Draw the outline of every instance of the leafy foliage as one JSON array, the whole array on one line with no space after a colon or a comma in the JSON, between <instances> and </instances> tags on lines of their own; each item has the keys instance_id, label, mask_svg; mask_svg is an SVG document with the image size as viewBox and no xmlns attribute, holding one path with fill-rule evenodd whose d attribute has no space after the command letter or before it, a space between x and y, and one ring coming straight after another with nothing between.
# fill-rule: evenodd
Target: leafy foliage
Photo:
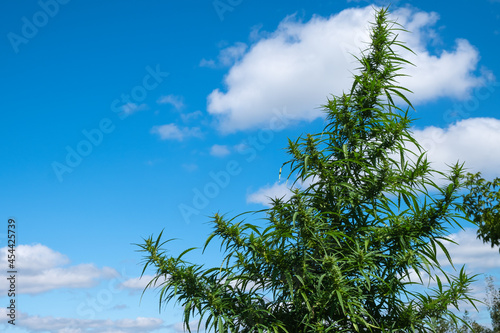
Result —
<instances>
[{"instance_id":1,"label":"leafy foliage","mask_svg":"<svg viewBox=\"0 0 500 333\"><path fill-rule=\"evenodd\" d=\"M261 227L245 222L246 213L229 219L216 213L213 218L214 230L204 246L219 237L225 256L220 267L208 268L181 259L191 248L178 257L168 256L162 249L162 232L157 238L149 237L139 246L146 253L143 273L151 264L156 270L156 276L149 285L160 284L159 304L178 301L184 307L184 321L187 329L192 318L201 316L207 328L219 332L430 332L438 319L449 318L454 322L461 320L449 309L463 301L473 303L469 295L469 286L473 278L467 275L463 268L454 276L443 271L437 258L438 251L442 250L452 262L445 246L450 227L456 226L461 218L460 192L465 186L463 168L457 164L446 174L432 170L428 161L409 131L411 120L408 114L411 104L404 94L408 90L396 84L401 70L410 63L398 55L397 48L410 50L397 39L400 26L388 20L388 10L377 11L371 33L371 44L358 59L360 67L349 92L330 99L324 107L328 124L321 133L307 135L289 143L288 149L291 159L285 164L289 169L289 179L303 183L303 187L295 188L290 199L274 199L270 208L264 211L268 225ZM437 287L427 289L422 281L425 275L436 280ZM447 178L446 186L438 186L432 180L439 176ZM410 151L409 146L417 147L417 152ZM408 105L405 110L399 105L404 103Z\"/></svg>"},{"instance_id":2,"label":"leafy foliage","mask_svg":"<svg viewBox=\"0 0 500 333\"><path fill-rule=\"evenodd\" d=\"M479 227L477 232L478 238L480 238L485 242L489 242L493 248L495 246L500 246L500 177L492 181L487 181L481 177L481 173L472 174L468 173L466 176L466 185L469 190L467 194L463 196L463 208L467 216L473 220Z\"/></svg>"}]
</instances>

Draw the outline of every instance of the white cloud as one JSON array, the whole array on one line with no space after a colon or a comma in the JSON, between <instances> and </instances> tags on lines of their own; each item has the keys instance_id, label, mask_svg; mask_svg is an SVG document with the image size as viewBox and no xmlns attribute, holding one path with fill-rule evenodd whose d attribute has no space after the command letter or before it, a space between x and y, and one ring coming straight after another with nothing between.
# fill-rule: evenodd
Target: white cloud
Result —
<instances>
[{"instance_id":1,"label":"white cloud","mask_svg":"<svg viewBox=\"0 0 500 333\"><path fill-rule=\"evenodd\" d=\"M16 267L22 276L19 282L19 293L36 294L56 289L65 288L87 288L92 287L98 284L100 280L110 278L119 274L113 269L108 267L99 268L92 264L82 264L66 267L70 260L64 255L40 244L32 245L18 245L16 249ZM0 280L0 293L4 294L8 288L7 281ZM7 255L8 248L4 247L0 249L0 258L5 258Z\"/></svg>"},{"instance_id":2,"label":"white cloud","mask_svg":"<svg viewBox=\"0 0 500 333\"><path fill-rule=\"evenodd\" d=\"M148 284L154 277L155 276L149 275L143 275L142 277L138 277L129 279L120 284L121 287L129 289L135 289L144 290ZM153 288L162 283L165 282L165 279L161 278L159 280L158 278L158 283L156 283L152 286Z\"/></svg>"},{"instance_id":3,"label":"white cloud","mask_svg":"<svg viewBox=\"0 0 500 333\"><path fill-rule=\"evenodd\" d=\"M172 124L167 124L159 126L154 126L151 131L151 133L159 135L162 140L173 140L182 141L189 137L195 137L200 138L202 135L200 129L197 127L188 128L190 127L179 127L175 124L171 123Z\"/></svg>"},{"instance_id":4,"label":"white cloud","mask_svg":"<svg viewBox=\"0 0 500 333\"><path fill-rule=\"evenodd\" d=\"M476 229L467 228L451 235L449 237L459 245L448 242L444 243L449 252L455 266L459 268L465 264L469 271L473 271L475 273L481 273L495 269L500 270L500 254L498 250L498 247L492 248L489 243L485 243L476 237ZM445 264L447 261L445 256L442 252L438 258L440 263Z\"/></svg>"},{"instance_id":5,"label":"white cloud","mask_svg":"<svg viewBox=\"0 0 500 333\"><path fill-rule=\"evenodd\" d=\"M139 111L141 111L147 109L147 105L145 104L139 104L139 105L135 103L127 103L122 106L122 110L124 115L128 116Z\"/></svg>"},{"instance_id":6,"label":"white cloud","mask_svg":"<svg viewBox=\"0 0 500 333\"><path fill-rule=\"evenodd\" d=\"M184 107L183 98L180 96L173 95L171 94L172 95L163 96L156 102L159 104L169 104L173 106L176 110L179 110L183 108Z\"/></svg>"},{"instance_id":7,"label":"white cloud","mask_svg":"<svg viewBox=\"0 0 500 333\"><path fill-rule=\"evenodd\" d=\"M23 273L31 274L36 273L48 268L61 266L71 263L68 257L41 244L35 244L33 245L18 245L16 248L16 260L18 268L23 270ZM0 257L5 258L8 253L8 247L0 248Z\"/></svg>"},{"instance_id":8,"label":"white cloud","mask_svg":"<svg viewBox=\"0 0 500 333\"><path fill-rule=\"evenodd\" d=\"M97 285L100 279L109 278L118 275L114 269L105 267L101 269L92 264L81 264L65 268L61 267L56 267L48 269L45 269L35 274L23 274L22 279L20 282L20 291L24 293L35 294L44 292L55 289L66 288L88 288Z\"/></svg>"},{"instance_id":9,"label":"white cloud","mask_svg":"<svg viewBox=\"0 0 500 333\"><path fill-rule=\"evenodd\" d=\"M221 145L215 144L211 147L210 151L210 155L218 157L222 157L226 156L230 154L230 150L229 149L226 145Z\"/></svg>"},{"instance_id":10,"label":"white cloud","mask_svg":"<svg viewBox=\"0 0 500 333\"><path fill-rule=\"evenodd\" d=\"M265 206L271 206L271 199L278 198L283 198L284 196L284 201L291 197L292 193L285 182L280 184L276 182L272 185L268 185L261 188L255 192L248 195L247 200L248 203L257 203L261 204Z\"/></svg>"},{"instance_id":11,"label":"white cloud","mask_svg":"<svg viewBox=\"0 0 500 333\"><path fill-rule=\"evenodd\" d=\"M366 43L369 39L369 27L368 22L373 21L373 7L347 9L336 15L326 18L315 16L309 21L305 23L300 22L293 16L285 18L274 32L256 42L230 69L224 80L226 92L216 89L208 97L208 111L219 119L220 131L229 132L255 127L267 121L271 116L271 109L287 106L289 112L299 120L309 121L321 117L323 113L317 107L326 101L326 97L333 93L337 95L349 88L352 82L351 73L358 66L350 53L359 54L359 50L366 48ZM437 36L430 28L438 19L437 14L421 12L411 9L402 9L394 12L394 17L413 30L413 34L403 33L401 38L407 41L408 46L417 52L416 57L406 52L400 52L418 67L405 70L413 77L401 79L402 84L415 92L411 99L414 103L423 102L437 98L447 96L456 98L466 96L470 89L484 83L484 78L474 74L479 58L478 51L465 40L459 38L453 51L446 50L435 56L427 51L428 45Z\"/></svg>"},{"instance_id":12,"label":"white cloud","mask_svg":"<svg viewBox=\"0 0 500 333\"><path fill-rule=\"evenodd\" d=\"M446 165L454 164L458 161L465 162L465 167L472 172L476 172L481 171L485 177L496 177L500 176L500 130L500 120L493 118L469 118L452 124L445 129L432 126L427 127L421 130L414 130L414 137L424 148L428 152L427 157L433 164L434 168L442 171L449 169Z\"/></svg>"},{"instance_id":13,"label":"white cloud","mask_svg":"<svg viewBox=\"0 0 500 333\"><path fill-rule=\"evenodd\" d=\"M446 256L442 250L438 248L438 253L437 258L442 268L449 273L456 275L464 264L468 274L482 274L486 272L493 273L500 273L500 255L497 247L493 248L489 243L485 243L476 237L476 229L470 228L466 228L466 221L462 225L465 229L451 234L446 237L452 240L458 244L447 241L441 241L449 253L456 271L453 270ZM419 281L416 273L412 270L410 276L412 281ZM428 281L429 275L425 273L421 276L424 282ZM439 271L435 270L433 273L444 279L444 275ZM436 285L436 281L430 281L431 285ZM477 283L473 286L478 290ZM478 281L482 282L479 277Z\"/></svg>"},{"instance_id":14,"label":"white cloud","mask_svg":"<svg viewBox=\"0 0 500 333\"><path fill-rule=\"evenodd\" d=\"M122 287L130 289L138 289L143 290L151 280L154 277L145 275L141 277L132 278L125 281L121 284Z\"/></svg>"},{"instance_id":15,"label":"white cloud","mask_svg":"<svg viewBox=\"0 0 500 333\"><path fill-rule=\"evenodd\" d=\"M182 333L186 332L184 323L182 322L177 322L177 323L170 325L168 325L169 328L174 330L175 332ZM192 331L197 328L198 328L199 322L199 320L194 320L189 322L189 325ZM205 326L203 322L202 323L200 326L201 331L204 331L204 328Z\"/></svg>"},{"instance_id":16,"label":"white cloud","mask_svg":"<svg viewBox=\"0 0 500 333\"><path fill-rule=\"evenodd\" d=\"M66 318L47 316L31 316L24 313L18 313L18 318L17 326L36 332L44 332L48 331L54 333L132 333L139 332L148 333L166 327L162 319L156 318L152 318L138 317L134 319L122 319L112 320L108 319L104 320L100 319L84 319ZM6 308L0 308L0 315L4 318L8 318Z\"/></svg>"}]
</instances>

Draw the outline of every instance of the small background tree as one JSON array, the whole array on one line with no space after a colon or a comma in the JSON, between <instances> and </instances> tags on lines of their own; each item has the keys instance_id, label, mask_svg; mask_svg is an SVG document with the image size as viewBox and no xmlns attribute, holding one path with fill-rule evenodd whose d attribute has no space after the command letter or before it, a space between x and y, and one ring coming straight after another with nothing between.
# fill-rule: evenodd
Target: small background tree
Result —
<instances>
[{"instance_id":1,"label":"small background tree","mask_svg":"<svg viewBox=\"0 0 500 333\"><path fill-rule=\"evenodd\" d=\"M490 243L491 247L500 246L500 178L488 181L481 177L481 173L468 173L466 176L466 185L469 191L463 196L463 210L468 218L478 225L477 237L483 240L484 243Z\"/></svg>"},{"instance_id":2,"label":"small background tree","mask_svg":"<svg viewBox=\"0 0 500 333\"><path fill-rule=\"evenodd\" d=\"M493 333L500 333L500 289L497 289L494 284L493 277L488 275L486 278L487 287L486 288L486 304L490 313L492 323Z\"/></svg>"},{"instance_id":3,"label":"small background tree","mask_svg":"<svg viewBox=\"0 0 500 333\"><path fill-rule=\"evenodd\" d=\"M398 49L407 49L398 39L399 25L388 20L388 10L382 9L376 13L371 32L371 43L358 59L360 67L349 92L330 99L324 107L327 124L322 132L289 141L288 152L292 158L285 164L291 179L305 184L294 190L290 199L273 199L271 208L261 211L268 223L264 227L244 222L249 213L230 218L217 214L213 216L214 231L208 238L205 247L215 238L219 238L225 255L220 266L209 268L183 261L183 255L193 249L187 250L177 257L168 256L162 249L162 232L157 238L149 237L139 246L146 253L143 274L150 265L156 268L156 276L147 286L160 285L159 304L176 301L184 307L184 323L189 331L189 321L194 317L201 317L207 328L219 332L420 332L430 331L440 319L447 318L455 325L460 319L450 310L462 301L470 302L469 285L473 279L462 268L456 277L443 271L436 256L440 249L451 259L444 244L452 227L459 225L463 209L460 191L466 187L462 166L456 165L446 174L432 170L428 161L409 131L411 120L408 114L411 104L404 94L408 90L396 84L402 68L410 64L398 55ZM426 288L421 278L425 275L429 276L437 283L435 288ZM446 178L446 185L440 187L433 182L438 177Z\"/></svg>"}]
</instances>

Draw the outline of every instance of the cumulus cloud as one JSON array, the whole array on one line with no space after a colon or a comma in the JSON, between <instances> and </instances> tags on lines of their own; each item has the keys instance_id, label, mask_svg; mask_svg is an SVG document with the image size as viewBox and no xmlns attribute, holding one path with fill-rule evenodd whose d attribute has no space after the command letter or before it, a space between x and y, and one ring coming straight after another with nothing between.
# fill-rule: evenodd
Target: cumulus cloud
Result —
<instances>
[{"instance_id":1,"label":"cumulus cloud","mask_svg":"<svg viewBox=\"0 0 500 333\"><path fill-rule=\"evenodd\" d=\"M226 156L230 154L230 150L229 149L226 145L222 145L214 144L210 149L210 155L218 157L222 157Z\"/></svg>"},{"instance_id":2,"label":"cumulus cloud","mask_svg":"<svg viewBox=\"0 0 500 333\"><path fill-rule=\"evenodd\" d=\"M481 171L484 176L489 177L496 177L500 176L500 147L498 144L500 141L500 120L493 118L469 118L450 125L446 128L442 128L431 126L413 131L414 137L423 147L427 152L427 156L435 169L443 171L449 169L447 165L453 164L458 161L465 162L465 166L471 172L477 172Z\"/></svg>"},{"instance_id":3,"label":"cumulus cloud","mask_svg":"<svg viewBox=\"0 0 500 333\"><path fill-rule=\"evenodd\" d=\"M167 104L171 105L177 110L179 110L183 108L184 106L183 98L181 96L171 95L173 94L169 95L160 97L157 102L159 104Z\"/></svg>"},{"instance_id":4,"label":"cumulus cloud","mask_svg":"<svg viewBox=\"0 0 500 333\"><path fill-rule=\"evenodd\" d=\"M87 288L92 287L98 284L99 280L106 278L110 278L117 275L116 271L111 268L99 268L92 264L81 264L76 266L66 267L56 267L48 269L45 269L38 273L30 275L23 275L21 283L20 291L24 293L36 294L55 289L66 288Z\"/></svg>"},{"instance_id":5,"label":"cumulus cloud","mask_svg":"<svg viewBox=\"0 0 500 333\"><path fill-rule=\"evenodd\" d=\"M484 242L476 237L476 229L467 228L451 235L450 238L458 244L449 243L445 244L453 260L453 264L457 267L461 267L463 265L467 265L468 271L472 271L475 273L480 273L494 269L500 269L500 256L498 252L498 248L493 248L487 243ZM442 252L438 258L442 264L447 262L445 255Z\"/></svg>"},{"instance_id":6,"label":"cumulus cloud","mask_svg":"<svg viewBox=\"0 0 500 333\"><path fill-rule=\"evenodd\" d=\"M104 320L100 319L84 319L66 318L47 316L32 316L25 313L18 313L19 323L15 323L20 327L36 332L69 333L130 333L141 332L148 333L166 327L162 319L154 318L138 317L134 319L122 319L112 320L108 319ZM0 314L6 319L7 310L1 307Z\"/></svg>"},{"instance_id":7,"label":"cumulus cloud","mask_svg":"<svg viewBox=\"0 0 500 333\"><path fill-rule=\"evenodd\" d=\"M22 273L22 278L19 283L19 292L29 294L37 294L60 288L87 288L92 287L98 284L100 280L109 278L119 275L114 269L107 267L99 268L92 264L82 264L71 266L67 266L70 261L66 256L43 245L39 244L32 245L19 245L16 249L16 262L18 271ZM0 292L4 294L8 288L7 281L0 280ZM6 258L8 249L7 247L0 248L0 258Z\"/></svg>"},{"instance_id":8,"label":"cumulus cloud","mask_svg":"<svg viewBox=\"0 0 500 333\"><path fill-rule=\"evenodd\" d=\"M18 245L16 249L17 255L17 264L19 268L23 270L23 272L31 274L42 271L48 267L56 267L66 265L70 263L70 261L68 257L41 244L34 244L32 245ZM0 249L0 257L6 257L8 248L6 247Z\"/></svg>"},{"instance_id":9,"label":"cumulus cloud","mask_svg":"<svg viewBox=\"0 0 500 333\"><path fill-rule=\"evenodd\" d=\"M424 102L442 97L449 97L463 99L468 97L472 88L484 85L487 79L484 75L476 76L475 72L478 66L479 52L465 39L456 39L453 50L444 50L438 55L431 54L427 49L428 44L437 38L436 33L431 28L439 19L438 13L414 12L406 8L395 11L394 16L398 16L398 22L413 33L403 35L408 45L416 53L403 52L404 57L416 65L408 67L404 70L409 77L401 78L400 83L414 92L411 98L414 103Z\"/></svg>"},{"instance_id":10,"label":"cumulus cloud","mask_svg":"<svg viewBox=\"0 0 500 333\"><path fill-rule=\"evenodd\" d=\"M265 206L271 206L271 200L277 198L283 198L286 200L291 197L292 193L286 183L280 183L282 184L276 182L272 185L267 185L252 193L247 196L247 203L256 203L261 204Z\"/></svg>"},{"instance_id":11,"label":"cumulus cloud","mask_svg":"<svg viewBox=\"0 0 500 333\"><path fill-rule=\"evenodd\" d=\"M182 141L187 138L191 137L195 137L199 138L202 136L201 131L199 127L191 127L193 128L185 127L180 127L173 123L169 123L171 124L167 124L159 126L154 126L151 131L151 133L156 134L163 140L173 140Z\"/></svg>"},{"instance_id":12,"label":"cumulus cloud","mask_svg":"<svg viewBox=\"0 0 500 333\"><path fill-rule=\"evenodd\" d=\"M336 95L349 88L352 81L352 72L358 67L351 54L359 54L359 50L366 48L366 43L369 39L369 22L373 20L373 7L347 9L328 18L316 16L304 23L291 16L284 19L275 31L255 42L248 50L240 48L240 53L243 49L245 54L237 54L241 59L233 64L224 80L226 91L215 89L208 97L208 112L218 118L220 131L231 132L259 126L270 118L272 109L285 107L299 120L309 121L321 117L322 113L318 107L332 93ZM418 67L408 67L405 71L413 77L400 79L403 85L414 91L411 98L414 103L424 102L441 97L465 97L470 89L484 83L484 77L474 74L480 57L477 51L467 40L457 39L455 47L451 50L444 50L435 55L426 50L437 35L430 29L438 20L438 14L422 12L406 8L395 12L392 17L408 27L413 33L402 33L401 37L417 54L400 52Z\"/></svg>"}]
</instances>

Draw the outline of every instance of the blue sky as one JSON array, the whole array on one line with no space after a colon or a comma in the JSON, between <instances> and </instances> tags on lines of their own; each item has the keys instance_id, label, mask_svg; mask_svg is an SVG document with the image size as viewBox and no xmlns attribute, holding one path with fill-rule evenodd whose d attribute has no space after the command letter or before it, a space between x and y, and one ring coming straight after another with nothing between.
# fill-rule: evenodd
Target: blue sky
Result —
<instances>
[{"instance_id":1,"label":"blue sky","mask_svg":"<svg viewBox=\"0 0 500 333\"><path fill-rule=\"evenodd\" d=\"M284 151L288 138L320 131L324 124L319 107L330 93L337 94L350 87L351 72L356 66L350 54L358 52L367 40L367 23L372 17L372 5L384 4L365 1L293 1L273 2L238 0L202 1L111 1L44 0L19 2L5 1L0 4L0 88L2 99L0 186L0 209L4 227L0 247L5 254L7 219L15 216L18 228L18 319L15 329L2 318L0 329L7 332L103 333L118 332L181 332L179 308L167 306L159 315L156 292L148 291L139 303L146 280L138 280L142 267L135 243L164 229L167 238L179 238L170 248L172 254L203 243L211 230L208 216L218 211L230 215L265 207L267 196L286 194L286 183L278 178L280 165L288 159ZM500 177L500 111L498 47L500 40L500 1L481 0L474 3L459 0L452 3L434 1L392 2L393 17L413 33L400 36L417 54L407 55L418 67L406 69L411 76L402 83L415 92L410 98L416 106L414 135L422 142L437 169L458 160L489 177ZM498 251L474 239L474 229L453 234L462 245L452 250L458 264L466 264L470 271L499 276L500 258ZM215 246L204 257L193 254L191 260L216 265L219 257ZM484 289L481 276L474 290L481 299ZM0 295L1 304L8 304L4 283ZM488 322L485 310L475 318Z\"/></svg>"}]
</instances>

